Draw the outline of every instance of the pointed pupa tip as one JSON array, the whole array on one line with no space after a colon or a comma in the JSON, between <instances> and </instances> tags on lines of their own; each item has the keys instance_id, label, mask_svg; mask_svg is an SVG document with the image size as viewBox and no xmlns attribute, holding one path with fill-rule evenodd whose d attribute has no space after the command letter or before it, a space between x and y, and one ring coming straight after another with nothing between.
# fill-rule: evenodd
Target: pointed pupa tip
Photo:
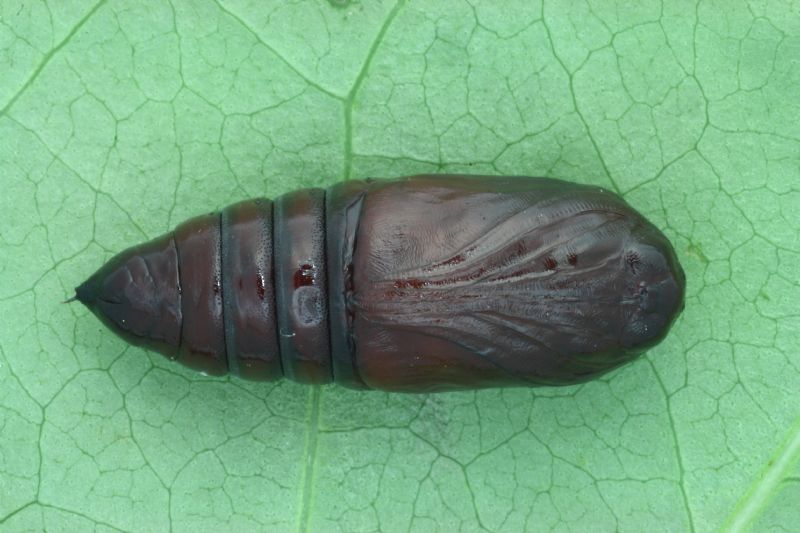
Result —
<instances>
[{"instance_id":1,"label":"pointed pupa tip","mask_svg":"<svg viewBox=\"0 0 800 533\"><path fill-rule=\"evenodd\" d=\"M70 303L76 301L78 301L87 306L91 306L96 300L96 285L90 277L87 281L75 288L75 295L71 298L65 301L64 303Z\"/></svg>"}]
</instances>

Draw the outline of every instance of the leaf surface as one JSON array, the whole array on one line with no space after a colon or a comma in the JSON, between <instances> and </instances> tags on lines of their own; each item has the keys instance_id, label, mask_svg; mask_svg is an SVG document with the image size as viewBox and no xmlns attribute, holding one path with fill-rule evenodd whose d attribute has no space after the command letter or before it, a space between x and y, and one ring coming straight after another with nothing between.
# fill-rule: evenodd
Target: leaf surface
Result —
<instances>
[{"instance_id":1,"label":"leaf surface","mask_svg":"<svg viewBox=\"0 0 800 533\"><path fill-rule=\"evenodd\" d=\"M438 1L333 1L182 0L30 2L0 6L0 405L0 528L74 530L477 531L561 530L634 531L792 528L800 519L800 313L800 98L800 11L788 2ZM274 196L299 187L326 186L348 178L413 174L421 171L545 175L616 189L670 236L688 276L687 308L666 341L633 364L587 385L556 389L514 389L428 395L402 395L205 378L119 341L81 307L59 303L114 252L163 233L185 219L247 197Z\"/></svg>"}]
</instances>

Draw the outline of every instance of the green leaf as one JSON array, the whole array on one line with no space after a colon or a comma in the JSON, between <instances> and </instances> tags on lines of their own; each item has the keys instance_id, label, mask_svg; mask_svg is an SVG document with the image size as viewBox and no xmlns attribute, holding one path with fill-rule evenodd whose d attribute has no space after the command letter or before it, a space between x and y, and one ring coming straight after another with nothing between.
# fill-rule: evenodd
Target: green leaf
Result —
<instances>
[{"instance_id":1,"label":"green leaf","mask_svg":"<svg viewBox=\"0 0 800 533\"><path fill-rule=\"evenodd\" d=\"M790 2L698 1L360 1L150 0L144 2L11 0L0 5L0 460L0 529L112 530L443 531L793 529L800 518L800 313L800 62L800 10ZM80 306L60 304L84 278L115 252L166 231L184 219L244 198L369 176L394 176L428 171L546 175L613 188L663 229L675 245L688 277L687 308L667 340L635 363L593 383L571 388L404 395L205 378L118 340Z\"/></svg>"}]
</instances>

